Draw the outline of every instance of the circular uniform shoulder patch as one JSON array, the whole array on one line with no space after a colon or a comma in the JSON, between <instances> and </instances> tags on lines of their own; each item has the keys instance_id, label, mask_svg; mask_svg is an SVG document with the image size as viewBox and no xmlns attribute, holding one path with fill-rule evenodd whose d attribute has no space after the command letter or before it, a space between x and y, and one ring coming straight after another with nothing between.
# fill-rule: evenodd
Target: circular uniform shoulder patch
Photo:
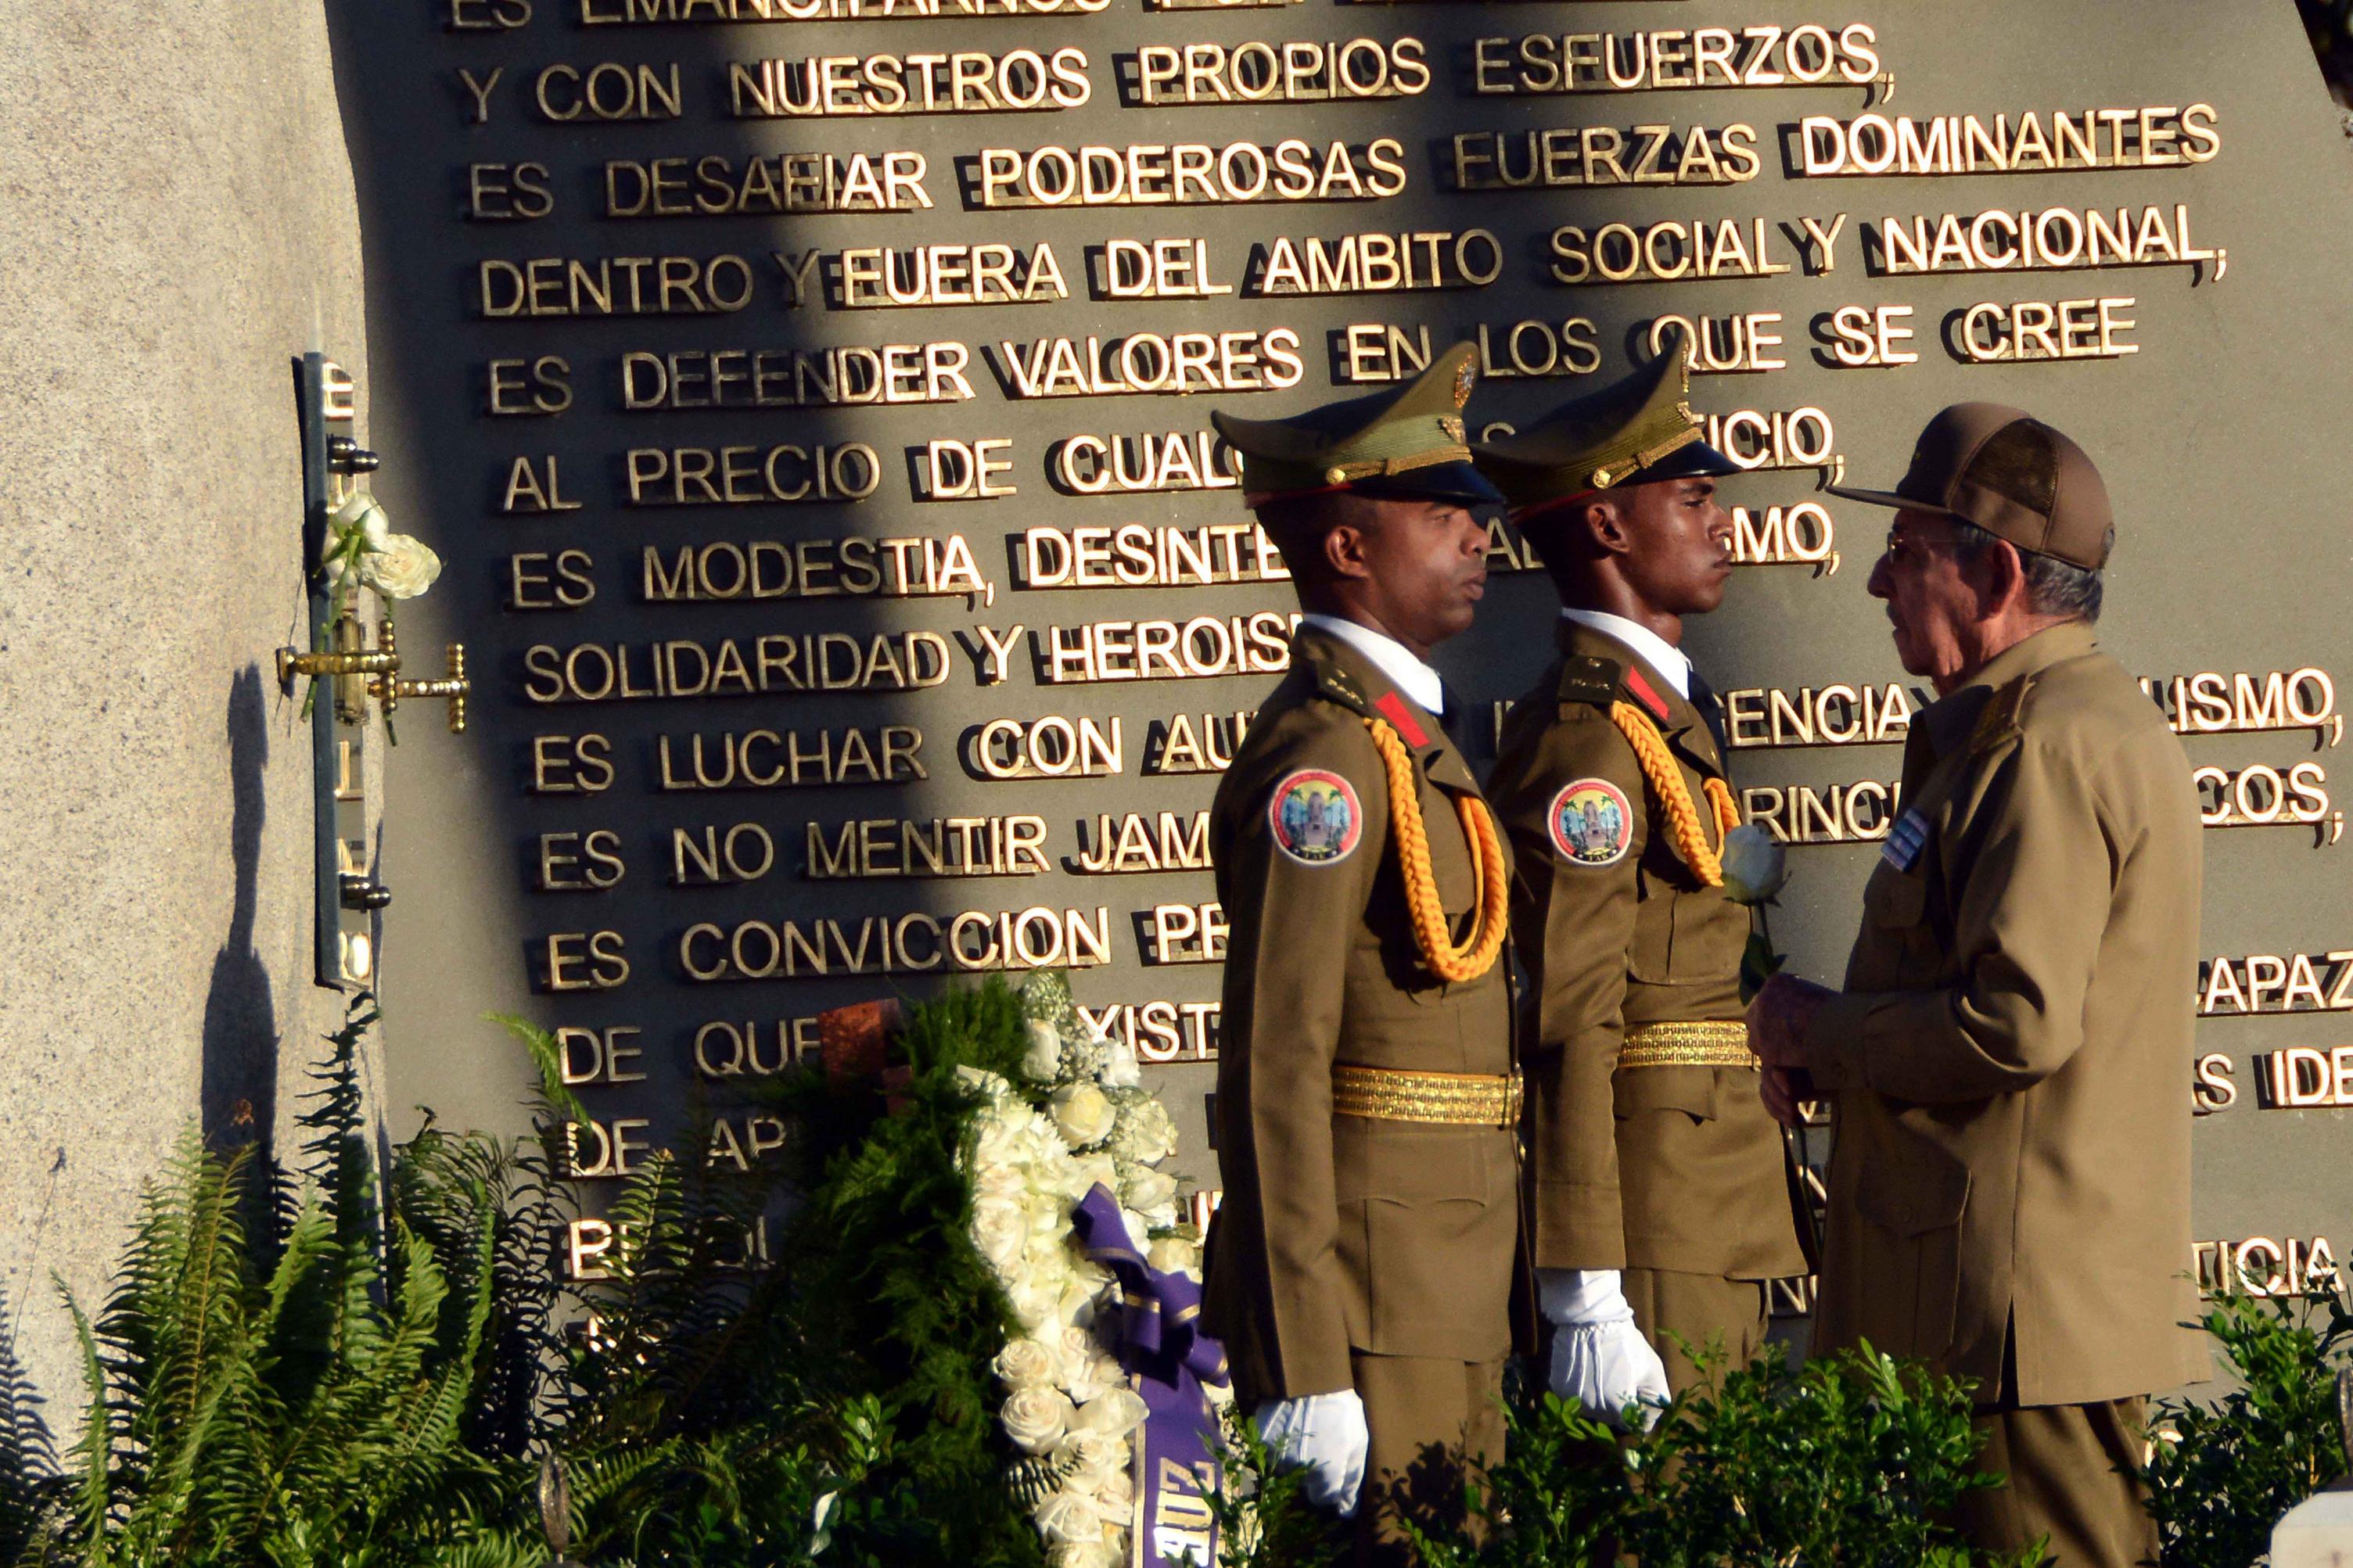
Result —
<instances>
[{"instance_id":1,"label":"circular uniform shoulder patch","mask_svg":"<svg viewBox=\"0 0 2353 1568\"><path fill-rule=\"evenodd\" d=\"M1567 784L1553 798L1546 819L1557 852L1573 864L1595 868L1609 866L1622 858L1630 846L1633 829L1631 812L1626 795L1616 784L1599 778L1581 778Z\"/></svg>"},{"instance_id":2,"label":"circular uniform shoulder patch","mask_svg":"<svg viewBox=\"0 0 2353 1568\"><path fill-rule=\"evenodd\" d=\"M1320 769L1301 769L1285 775L1273 788L1269 807L1269 824L1274 842L1287 856L1306 865L1329 865L1345 858L1356 847L1362 832L1362 814L1358 795L1349 782L1336 773Z\"/></svg>"}]
</instances>

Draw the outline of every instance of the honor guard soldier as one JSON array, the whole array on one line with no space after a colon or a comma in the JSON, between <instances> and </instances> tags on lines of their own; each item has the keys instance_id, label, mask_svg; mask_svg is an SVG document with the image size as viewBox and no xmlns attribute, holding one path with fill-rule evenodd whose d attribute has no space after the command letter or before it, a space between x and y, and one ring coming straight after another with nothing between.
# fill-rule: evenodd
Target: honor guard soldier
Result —
<instances>
[{"instance_id":1,"label":"honor guard soldier","mask_svg":"<svg viewBox=\"0 0 2353 1568\"><path fill-rule=\"evenodd\" d=\"M1868 590L1885 603L1900 662L1939 694L1911 721L1902 770L1901 811L1872 870L1841 991L1778 975L1757 994L1749 1014L1771 1106L1788 1120L1799 1100L1825 1095L1835 1108L1828 1238L1815 1331L1818 1344L1871 1344L1975 1382L1985 1468L2008 1474L2008 1486L1964 1496L1959 1521L1975 1546L2007 1553L2044 1534L2060 1568L2119 1568L2157 1560L2158 1538L2141 1495L2144 1395L2208 1375L2189 1281L2190 1137L2179 1091L2192 1067L2201 856L2199 801L2183 748L2129 673L2095 644L2114 524L2100 474L2075 442L2016 409L1976 402L1945 409L1929 423L1895 491L1833 491L1898 510Z\"/></svg>"},{"instance_id":2,"label":"honor guard soldier","mask_svg":"<svg viewBox=\"0 0 2353 1568\"><path fill-rule=\"evenodd\" d=\"M1731 525L1715 482L1738 467L1706 443L1688 406L1683 342L1678 335L1652 365L1477 452L1560 594L1559 654L1507 719L1489 790L1516 850L1514 925L1529 984L1527 1043L1535 1263L1543 1313L1554 1328L1550 1386L1613 1418L1630 1402L1682 1391L1701 1375L1676 1339L1746 1364L1765 1339L1767 1279L1807 1272L1782 1132L1761 1106L1738 981L1752 916L1726 895L1719 852L1739 813L1726 776L1717 702L1680 647L1686 619L1718 607L1733 569Z\"/></svg>"},{"instance_id":3,"label":"honor guard soldier","mask_svg":"<svg viewBox=\"0 0 2353 1568\"><path fill-rule=\"evenodd\" d=\"M1510 854L1468 766L1445 731L1447 694L1427 655L1470 626L1485 581L1488 532L1469 509L1501 499L1472 466L1461 411L1472 385L1472 347L1459 345L1403 387L1271 422L1213 415L1218 432L1242 456L1245 499L1284 556L1304 613L1291 648L1291 672L1260 707L1219 788L1208 828L1218 889L1229 923L1216 1115L1224 1196L1208 1244L1205 1322L1227 1345L1238 1394L1275 1451L1308 1469L1309 1495L1356 1518L1360 1561L1407 1562L1397 1519L1461 1517L1464 1463L1502 1458L1501 1368L1515 1346L1518 1081L1505 960Z\"/></svg>"}]
</instances>

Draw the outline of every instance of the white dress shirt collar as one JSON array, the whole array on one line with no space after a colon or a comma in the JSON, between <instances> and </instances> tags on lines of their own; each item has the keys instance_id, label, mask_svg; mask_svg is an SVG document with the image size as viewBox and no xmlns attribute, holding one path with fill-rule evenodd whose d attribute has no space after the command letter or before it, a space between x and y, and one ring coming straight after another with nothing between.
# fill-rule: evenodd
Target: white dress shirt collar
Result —
<instances>
[{"instance_id":1,"label":"white dress shirt collar","mask_svg":"<svg viewBox=\"0 0 2353 1568\"><path fill-rule=\"evenodd\" d=\"M1370 660L1400 690L1433 717L1443 717L1445 689L1440 674L1395 639L1356 622L1323 614L1307 614L1302 616L1302 625L1312 626L1346 642Z\"/></svg>"},{"instance_id":2,"label":"white dress shirt collar","mask_svg":"<svg viewBox=\"0 0 2353 1568\"><path fill-rule=\"evenodd\" d=\"M1613 637L1629 646L1658 672L1683 699L1690 700L1692 665L1687 656L1647 627L1630 620L1604 612L1575 607L1563 607L1560 616Z\"/></svg>"}]
</instances>

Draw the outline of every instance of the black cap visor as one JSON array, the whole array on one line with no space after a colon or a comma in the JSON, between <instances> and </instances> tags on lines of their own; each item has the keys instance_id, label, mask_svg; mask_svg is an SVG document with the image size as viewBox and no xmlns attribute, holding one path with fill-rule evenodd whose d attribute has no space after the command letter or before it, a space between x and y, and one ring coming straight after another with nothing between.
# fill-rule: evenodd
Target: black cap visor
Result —
<instances>
[{"instance_id":1,"label":"black cap visor","mask_svg":"<svg viewBox=\"0 0 2353 1568\"><path fill-rule=\"evenodd\" d=\"M1384 476L1357 480L1345 487L1352 492L1372 498L1451 501L1468 506L1503 504L1505 497L1470 462L1454 461Z\"/></svg>"},{"instance_id":2,"label":"black cap visor","mask_svg":"<svg viewBox=\"0 0 2353 1568\"><path fill-rule=\"evenodd\" d=\"M1703 441L1692 441L1658 461L1616 482L1617 486L1644 484L1683 478L1732 476L1747 471L1728 456Z\"/></svg>"}]
</instances>

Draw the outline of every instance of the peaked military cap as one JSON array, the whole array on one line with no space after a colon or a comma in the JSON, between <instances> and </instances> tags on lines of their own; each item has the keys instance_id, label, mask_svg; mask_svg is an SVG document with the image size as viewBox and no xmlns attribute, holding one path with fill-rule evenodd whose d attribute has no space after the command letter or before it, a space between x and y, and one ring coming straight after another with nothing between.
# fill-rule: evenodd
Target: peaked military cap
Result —
<instances>
[{"instance_id":1,"label":"peaked military cap","mask_svg":"<svg viewBox=\"0 0 2353 1568\"><path fill-rule=\"evenodd\" d=\"M1475 382L1475 348L1466 342L1445 352L1414 380L1370 395L1330 404L1284 420L1252 420L1214 411L1210 419L1221 437L1242 456L1245 503L1253 508L1279 500L1345 490L1375 497L1453 500L1468 505L1497 502L1504 499L1472 465L1461 413Z\"/></svg>"},{"instance_id":2,"label":"peaked military cap","mask_svg":"<svg viewBox=\"0 0 2353 1568\"><path fill-rule=\"evenodd\" d=\"M1702 423L1688 406L1687 337L1679 327L1662 345L1656 360L1608 387L1561 405L1522 432L1482 443L1475 449L1476 465L1501 489L1516 516L1549 509L1618 486L1740 472L1739 464L1702 440Z\"/></svg>"}]
</instances>

